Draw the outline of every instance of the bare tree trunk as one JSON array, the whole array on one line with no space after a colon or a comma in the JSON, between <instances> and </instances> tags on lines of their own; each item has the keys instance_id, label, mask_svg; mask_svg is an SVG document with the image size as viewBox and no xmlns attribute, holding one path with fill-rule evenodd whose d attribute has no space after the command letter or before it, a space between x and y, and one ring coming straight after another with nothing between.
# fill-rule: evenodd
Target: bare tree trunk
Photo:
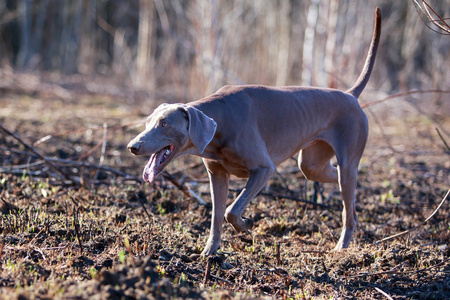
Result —
<instances>
[{"instance_id":1,"label":"bare tree trunk","mask_svg":"<svg viewBox=\"0 0 450 300\"><path fill-rule=\"evenodd\" d=\"M302 85L314 85L315 80L314 79L314 42L316 26L317 24L320 0L312 0L309 7L307 18L307 26L305 30L305 38L303 48L303 57L302 80Z\"/></svg>"},{"instance_id":2,"label":"bare tree trunk","mask_svg":"<svg viewBox=\"0 0 450 300\"><path fill-rule=\"evenodd\" d=\"M136 69L137 71L135 75L136 77L134 81L139 87L145 87L149 90L154 90L155 86L155 78L152 76L155 62L152 52L153 22L154 10L154 5L152 0L140 0L139 15L138 43L137 48Z\"/></svg>"},{"instance_id":3,"label":"bare tree trunk","mask_svg":"<svg viewBox=\"0 0 450 300\"><path fill-rule=\"evenodd\" d=\"M72 4L71 11L72 17L71 15L70 30L69 43L66 49L65 61L67 62L67 67L65 63L65 69L66 73L72 73L77 71L78 67L78 58L80 43L80 37L82 14L82 0L77 0Z\"/></svg>"},{"instance_id":4,"label":"bare tree trunk","mask_svg":"<svg viewBox=\"0 0 450 300\"><path fill-rule=\"evenodd\" d=\"M30 58L32 54L32 50L31 49L32 43L30 43L31 35L31 25L32 21L31 8L31 0L23 0L20 7L21 11L19 15L21 19L21 31L20 50L18 56L17 62L17 66L22 69L27 67Z\"/></svg>"},{"instance_id":5,"label":"bare tree trunk","mask_svg":"<svg viewBox=\"0 0 450 300\"><path fill-rule=\"evenodd\" d=\"M328 35L325 48L326 48L325 65L325 69L326 75L328 79L328 87L333 88L337 88L336 79L335 69L334 64L334 57L336 42L336 31L338 16L338 0L330 0L329 12L328 27Z\"/></svg>"},{"instance_id":6,"label":"bare tree trunk","mask_svg":"<svg viewBox=\"0 0 450 300\"><path fill-rule=\"evenodd\" d=\"M34 34L33 35L33 44L34 44L36 48L35 50L37 54L41 54L41 46L43 42L42 39L44 28L44 23L46 19L49 0L42 0L39 5L39 10L35 25L33 30Z\"/></svg>"},{"instance_id":7,"label":"bare tree trunk","mask_svg":"<svg viewBox=\"0 0 450 300\"><path fill-rule=\"evenodd\" d=\"M290 17L291 5L289 1L282 1L280 11L278 15L279 17L279 23L278 46L277 69L276 86L282 86L287 85L288 73L289 52L290 30Z\"/></svg>"}]
</instances>

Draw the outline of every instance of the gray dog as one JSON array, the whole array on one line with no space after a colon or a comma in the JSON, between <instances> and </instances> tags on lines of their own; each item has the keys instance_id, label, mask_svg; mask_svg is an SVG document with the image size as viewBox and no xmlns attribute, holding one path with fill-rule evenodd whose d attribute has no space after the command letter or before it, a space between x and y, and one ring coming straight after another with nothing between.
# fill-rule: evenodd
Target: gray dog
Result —
<instances>
[{"instance_id":1,"label":"gray dog","mask_svg":"<svg viewBox=\"0 0 450 300\"><path fill-rule=\"evenodd\" d=\"M375 26L371 44L364 68L355 85L345 92L332 89L308 87L273 87L253 85L223 87L208 97L186 104L162 104L147 118L145 130L132 140L127 146L134 155L150 155L150 159L143 171L143 180L150 182L176 157L186 154L201 156L209 174L212 202L212 220L210 234L202 255L215 254L220 246L224 217L238 232L250 229L253 224L252 220L241 217L244 209L276 171L276 166L299 152L298 165L307 179L320 182L338 183L343 197L343 226L340 238L335 248L336 252L348 247L357 224L355 208L355 195L358 165L365 147L368 135L368 121L357 100L367 83L373 68L381 30L381 14L377 7ZM230 175L248 179L246 186L230 206L226 206ZM330 160L335 155L337 159L338 167L331 166Z\"/></svg>"}]
</instances>

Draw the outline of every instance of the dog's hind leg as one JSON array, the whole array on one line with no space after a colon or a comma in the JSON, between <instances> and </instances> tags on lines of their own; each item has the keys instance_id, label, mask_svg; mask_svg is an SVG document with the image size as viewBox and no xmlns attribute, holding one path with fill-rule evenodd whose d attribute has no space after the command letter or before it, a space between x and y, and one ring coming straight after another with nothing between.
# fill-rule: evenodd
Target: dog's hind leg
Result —
<instances>
[{"instance_id":1,"label":"dog's hind leg","mask_svg":"<svg viewBox=\"0 0 450 300\"><path fill-rule=\"evenodd\" d=\"M338 178L337 169L330 164L330 160L335 154L333 148L326 142L322 140L316 140L313 144L306 148L300 151L298 161L298 165L300 169L306 178L313 181L317 182L328 183L338 183Z\"/></svg>"},{"instance_id":2,"label":"dog's hind leg","mask_svg":"<svg viewBox=\"0 0 450 300\"><path fill-rule=\"evenodd\" d=\"M338 251L349 246L351 240L354 232L356 228L358 219L356 213L356 197L357 175L357 168L358 164L355 162L350 165L346 165L342 166L340 164L338 168L339 180L339 185L343 201L343 206L342 217L343 225L339 241L333 250Z\"/></svg>"}]
</instances>

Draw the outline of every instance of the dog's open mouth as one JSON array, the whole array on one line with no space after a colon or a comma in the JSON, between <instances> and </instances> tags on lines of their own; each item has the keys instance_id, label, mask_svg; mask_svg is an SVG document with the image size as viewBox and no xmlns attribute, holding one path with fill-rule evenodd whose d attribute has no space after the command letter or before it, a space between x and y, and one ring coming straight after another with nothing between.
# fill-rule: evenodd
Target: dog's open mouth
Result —
<instances>
[{"instance_id":1,"label":"dog's open mouth","mask_svg":"<svg viewBox=\"0 0 450 300\"><path fill-rule=\"evenodd\" d=\"M143 177L144 181L151 183L158 174L163 170L169 159L172 155L174 151L174 146L170 145L163 148L156 153L152 154L147 164L144 169L143 173Z\"/></svg>"}]
</instances>

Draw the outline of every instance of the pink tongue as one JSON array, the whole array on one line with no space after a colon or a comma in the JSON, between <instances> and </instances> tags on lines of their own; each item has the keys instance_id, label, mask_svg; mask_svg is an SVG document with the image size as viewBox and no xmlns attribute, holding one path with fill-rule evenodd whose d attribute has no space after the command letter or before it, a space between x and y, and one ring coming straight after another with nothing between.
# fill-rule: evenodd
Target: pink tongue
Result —
<instances>
[{"instance_id":1,"label":"pink tongue","mask_svg":"<svg viewBox=\"0 0 450 300\"><path fill-rule=\"evenodd\" d=\"M162 158L164 154L163 150L152 155L149 160L144 169L143 174L143 178L145 182L149 182L149 183L153 182L154 178L158 175L160 170L158 170L159 165Z\"/></svg>"}]
</instances>

